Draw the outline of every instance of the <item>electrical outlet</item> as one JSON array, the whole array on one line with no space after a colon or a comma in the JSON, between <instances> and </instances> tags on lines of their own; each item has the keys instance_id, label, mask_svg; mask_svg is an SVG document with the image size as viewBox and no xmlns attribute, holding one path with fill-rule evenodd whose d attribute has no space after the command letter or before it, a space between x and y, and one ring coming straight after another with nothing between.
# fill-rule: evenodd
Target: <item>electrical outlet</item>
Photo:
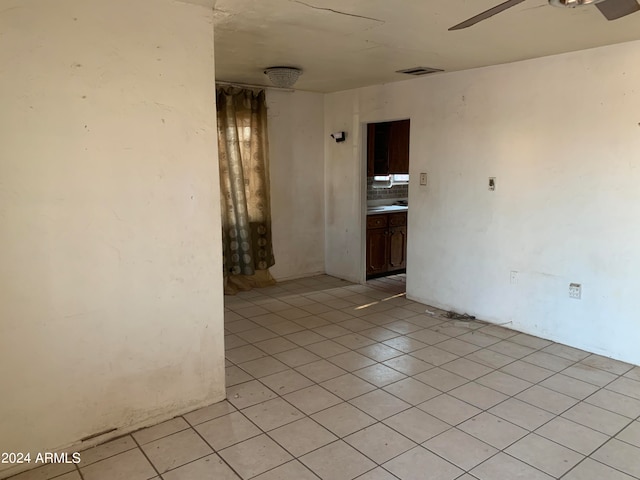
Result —
<instances>
[{"instance_id":1,"label":"electrical outlet","mask_svg":"<svg viewBox=\"0 0 640 480\"><path fill-rule=\"evenodd\" d=\"M511 271L510 274L510 283L513 284L517 284L518 282L518 272L516 271Z\"/></svg>"},{"instance_id":2,"label":"electrical outlet","mask_svg":"<svg viewBox=\"0 0 640 480\"><path fill-rule=\"evenodd\" d=\"M427 185L427 173L420 173L420 185L425 186Z\"/></svg>"},{"instance_id":3,"label":"electrical outlet","mask_svg":"<svg viewBox=\"0 0 640 480\"><path fill-rule=\"evenodd\" d=\"M570 283L569 288L569 297L573 299L581 299L581 291L582 289L581 284L575 283Z\"/></svg>"},{"instance_id":4,"label":"electrical outlet","mask_svg":"<svg viewBox=\"0 0 640 480\"><path fill-rule=\"evenodd\" d=\"M496 178L494 177L489 177L488 187L489 191L495 191L496 189Z\"/></svg>"}]
</instances>

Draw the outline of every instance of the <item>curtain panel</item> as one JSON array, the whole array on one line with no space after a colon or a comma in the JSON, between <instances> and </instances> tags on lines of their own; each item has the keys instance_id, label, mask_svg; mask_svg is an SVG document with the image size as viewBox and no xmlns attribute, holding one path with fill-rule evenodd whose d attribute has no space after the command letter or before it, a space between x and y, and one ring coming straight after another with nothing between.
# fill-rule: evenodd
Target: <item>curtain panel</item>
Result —
<instances>
[{"instance_id":1,"label":"curtain panel","mask_svg":"<svg viewBox=\"0 0 640 480\"><path fill-rule=\"evenodd\" d=\"M217 93L218 147L219 153L223 239L223 259L225 282L225 293L231 294L257 286L264 286L276 283L267 271L275 262L272 243L269 179L269 156L267 126L267 110L264 91L257 93L251 90L234 88L218 88Z\"/></svg>"}]
</instances>

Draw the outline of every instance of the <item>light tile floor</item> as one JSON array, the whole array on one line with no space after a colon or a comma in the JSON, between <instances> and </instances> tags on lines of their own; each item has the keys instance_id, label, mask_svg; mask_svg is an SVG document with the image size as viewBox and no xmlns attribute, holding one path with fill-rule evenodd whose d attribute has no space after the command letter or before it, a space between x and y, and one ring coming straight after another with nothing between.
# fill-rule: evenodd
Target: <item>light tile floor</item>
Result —
<instances>
[{"instance_id":1,"label":"light tile floor","mask_svg":"<svg viewBox=\"0 0 640 480\"><path fill-rule=\"evenodd\" d=\"M357 286L325 275L288 282L226 298L227 400L84 452L81 467L49 466L17 476L14 480L140 480L144 479L185 480L277 479L370 480L402 479L461 480L547 479L584 480L625 480L640 479L640 368L486 323L447 320L439 310L405 299L403 276L388 277Z\"/></svg>"}]
</instances>

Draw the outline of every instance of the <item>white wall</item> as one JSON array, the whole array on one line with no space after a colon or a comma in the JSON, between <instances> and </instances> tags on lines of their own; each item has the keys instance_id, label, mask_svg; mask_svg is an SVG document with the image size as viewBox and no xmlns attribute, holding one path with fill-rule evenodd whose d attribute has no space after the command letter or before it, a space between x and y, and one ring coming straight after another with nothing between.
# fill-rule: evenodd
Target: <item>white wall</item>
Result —
<instances>
[{"instance_id":1,"label":"white wall","mask_svg":"<svg viewBox=\"0 0 640 480\"><path fill-rule=\"evenodd\" d=\"M364 267L363 254L364 234L363 225L366 185L366 170L363 157L364 151L361 147L363 136L362 118L360 112L360 89L325 95L325 212L325 268L327 274L358 283L364 279ZM347 135L344 142L336 143L330 137L330 133L344 130Z\"/></svg>"},{"instance_id":2,"label":"white wall","mask_svg":"<svg viewBox=\"0 0 640 480\"><path fill-rule=\"evenodd\" d=\"M287 279L308 276L324 272L324 149L323 130L324 106L322 94L297 91L291 92L267 90L272 216L273 240L276 263L270 270L275 279L282 281Z\"/></svg>"},{"instance_id":3,"label":"white wall","mask_svg":"<svg viewBox=\"0 0 640 480\"><path fill-rule=\"evenodd\" d=\"M111 428L119 428L112 436L224 398L224 380L219 192L216 142L212 10L167 0L56 0L3 0L0 15L0 250L0 452L48 451L73 445L81 438Z\"/></svg>"},{"instance_id":4,"label":"white wall","mask_svg":"<svg viewBox=\"0 0 640 480\"><path fill-rule=\"evenodd\" d=\"M361 275L362 233L349 228L363 216L357 186L363 171L361 124L410 116L411 126L408 261L408 296L430 304L469 313L493 322L512 322L513 328L605 355L640 364L637 284L640 270L640 206L640 88L640 65L637 61L640 41L603 48L327 95L324 134L347 126L353 134L350 148L327 150L327 251L333 252L334 258L327 257L327 273L353 279ZM583 299L574 301L567 296L570 281L583 284ZM420 171L429 173L428 188L417 185ZM497 176L497 191L492 193L486 188L489 176ZM510 284L511 270L518 272L518 284Z\"/></svg>"}]
</instances>

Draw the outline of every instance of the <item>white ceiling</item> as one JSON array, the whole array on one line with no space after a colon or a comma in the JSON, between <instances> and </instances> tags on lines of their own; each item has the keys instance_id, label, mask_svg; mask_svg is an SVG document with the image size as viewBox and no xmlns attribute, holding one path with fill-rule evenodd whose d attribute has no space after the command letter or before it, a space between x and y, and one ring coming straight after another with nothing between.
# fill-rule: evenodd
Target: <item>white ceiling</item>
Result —
<instances>
[{"instance_id":1,"label":"white ceiling","mask_svg":"<svg viewBox=\"0 0 640 480\"><path fill-rule=\"evenodd\" d=\"M549 6L546 0L529 0L465 30L446 31L450 27L504 0L216 0L214 8L216 71L217 80L257 84L268 83L263 71L266 67L288 65L302 68L305 72L296 85L298 89L322 92L328 92L413 78L394 71L417 66L433 67L451 71L504 63L640 39L640 12L615 21L607 21L594 6L566 9Z\"/></svg>"}]
</instances>

